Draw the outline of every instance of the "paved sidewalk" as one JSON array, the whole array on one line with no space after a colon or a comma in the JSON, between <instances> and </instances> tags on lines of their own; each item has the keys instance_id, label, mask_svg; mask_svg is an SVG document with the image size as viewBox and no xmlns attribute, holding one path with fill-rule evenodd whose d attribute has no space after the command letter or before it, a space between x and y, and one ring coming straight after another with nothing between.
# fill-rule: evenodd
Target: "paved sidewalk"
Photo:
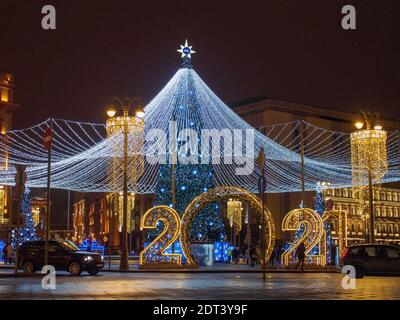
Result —
<instances>
[{"instance_id":1,"label":"paved sidewalk","mask_svg":"<svg viewBox=\"0 0 400 320\"><path fill-rule=\"evenodd\" d=\"M130 269L127 271L123 271L119 270L119 260L112 260L110 265L106 259L102 272L143 273L149 272L152 273L156 272L159 273L177 273L175 272L195 273L262 273L261 266L250 267L249 265L245 264L223 263L217 263L212 266L201 266L197 269L183 268L153 269L149 268L147 269L139 268L139 263L130 263ZM336 268L311 266L306 266L304 273L336 273L340 271ZM293 267L287 268L279 266L269 267L266 270L267 273L300 273L300 271L296 271ZM14 268L14 266L6 265L0 265L0 275L3 270L10 270Z\"/></svg>"},{"instance_id":2,"label":"paved sidewalk","mask_svg":"<svg viewBox=\"0 0 400 320\"><path fill-rule=\"evenodd\" d=\"M400 299L400 277L368 277L356 281L356 290L344 290L341 285L343 275L330 273L272 273L267 275L267 279L263 281L260 274L240 273L176 273L172 274L158 273L120 273L114 272L91 276L87 275L75 277L64 274L56 275L56 290L44 290L41 285L42 278L39 274L34 277L0 279L0 299L64 299L68 300L79 299L91 300L104 299L120 300L141 299L171 299L175 300L198 299L216 299L220 300L231 299L333 299L353 300L378 299L384 300Z\"/></svg>"}]
</instances>

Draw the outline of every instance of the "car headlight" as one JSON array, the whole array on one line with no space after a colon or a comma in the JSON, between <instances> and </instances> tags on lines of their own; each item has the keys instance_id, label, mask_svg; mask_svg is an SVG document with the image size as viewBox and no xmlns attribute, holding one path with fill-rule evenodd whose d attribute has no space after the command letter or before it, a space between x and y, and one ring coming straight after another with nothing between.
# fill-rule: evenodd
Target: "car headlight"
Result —
<instances>
[{"instance_id":1,"label":"car headlight","mask_svg":"<svg viewBox=\"0 0 400 320\"><path fill-rule=\"evenodd\" d=\"M84 259L85 262L91 262L93 259L94 258L90 256L86 256Z\"/></svg>"}]
</instances>

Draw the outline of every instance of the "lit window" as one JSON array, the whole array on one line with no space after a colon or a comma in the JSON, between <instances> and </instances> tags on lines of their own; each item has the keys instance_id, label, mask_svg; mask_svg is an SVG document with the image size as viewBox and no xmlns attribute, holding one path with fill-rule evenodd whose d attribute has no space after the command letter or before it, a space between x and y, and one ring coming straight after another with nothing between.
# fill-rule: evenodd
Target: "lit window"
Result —
<instances>
[{"instance_id":1,"label":"lit window","mask_svg":"<svg viewBox=\"0 0 400 320\"><path fill-rule=\"evenodd\" d=\"M1 89L1 101L4 102L8 102L9 100L9 94L7 89Z\"/></svg>"}]
</instances>

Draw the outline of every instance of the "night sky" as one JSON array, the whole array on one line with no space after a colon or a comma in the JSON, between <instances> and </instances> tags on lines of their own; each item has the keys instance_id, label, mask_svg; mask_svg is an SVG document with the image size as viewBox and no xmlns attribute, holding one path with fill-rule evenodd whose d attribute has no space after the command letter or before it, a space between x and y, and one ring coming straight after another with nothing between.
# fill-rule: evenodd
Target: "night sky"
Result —
<instances>
[{"instance_id":1,"label":"night sky","mask_svg":"<svg viewBox=\"0 0 400 320\"><path fill-rule=\"evenodd\" d=\"M227 103L258 96L266 96L278 99L357 112L362 109L381 112L382 116L400 118L398 92L400 79L399 20L399 1L335 1L331 0L301 1L286 0L266 1L147 1L123 0L106 1L84 0L74 1L0 0L0 69L15 72L17 87L16 99L21 108L15 113L14 128L27 127L50 117L96 122L105 122L105 105L111 96L141 96L146 103L160 90L176 71L180 64L180 56L176 51L187 37L197 52L193 57L194 68L210 87ZM357 31L346 31L341 28L341 7L346 4L354 4L357 10ZM46 4L53 4L57 10L57 31L46 31L41 28L41 7Z\"/></svg>"}]
</instances>

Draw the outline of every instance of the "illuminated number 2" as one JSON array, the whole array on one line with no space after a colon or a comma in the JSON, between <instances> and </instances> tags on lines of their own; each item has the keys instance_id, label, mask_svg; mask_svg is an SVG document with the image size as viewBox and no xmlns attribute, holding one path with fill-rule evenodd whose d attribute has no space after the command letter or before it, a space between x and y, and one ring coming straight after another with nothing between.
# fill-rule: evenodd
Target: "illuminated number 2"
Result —
<instances>
[{"instance_id":1,"label":"illuminated number 2","mask_svg":"<svg viewBox=\"0 0 400 320\"><path fill-rule=\"evenodd\" d=\"M282 225L282 231L298 231L303 225L303 231L299 238L282 254L282 265L288 266L289 264L290 256L295 254L295 251L303 241L305 245L305 251L306 257L310 257L316 259L316 263L320 265L326 265L326 234L323 225L323 221L320 215L312 209L305 208L301 208L290 211L284 218ZM310 252L316 245L319 245L319 255L311 255Z\"/></svg>"},{"instance_id":2,"label":"illuminated number 2","mask_svg":"<svg viewBox=\"0 0 400 320\"><path fill-rule=\"evenodd\" d=\"M144 215L140 223L140 229L153 229L157 228L157 224L162 221L163 225L163 230L156 237L140 254L140 265L154 263L171 263L181 265L182 258L182 254L170 254L164 253L176 240L179 236L181 225L181 221L177 212L173 209L167 206L156 206L147 211Z\"/></svg>"}]
</instances>

